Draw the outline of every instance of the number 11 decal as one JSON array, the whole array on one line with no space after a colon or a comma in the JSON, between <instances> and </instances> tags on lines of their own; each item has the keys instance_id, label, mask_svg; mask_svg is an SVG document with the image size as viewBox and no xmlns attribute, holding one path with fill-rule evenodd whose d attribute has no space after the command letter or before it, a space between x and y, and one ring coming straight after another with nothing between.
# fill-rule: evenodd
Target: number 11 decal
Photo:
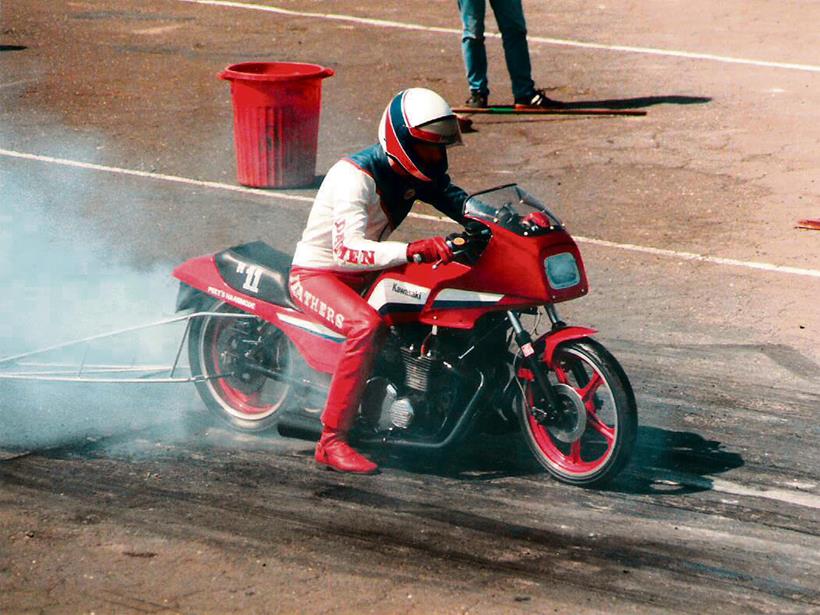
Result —
<instances>
[{"instance_id":1,"label":"number 11 decal","mask_svg":"<svg viewBox=\"0 0 820 615\"><path fill-rule=\"evenodd\" d=\"M259 267L252 266L247 269L245 284L243 284L243 288L255 293L259 293L259 284L263 270Z\"/></svg>"},{"instance_id":2,"label":"number 11 decal","mask_svg":"<svg viewBox=\"0 0 820 615\"><path fill-rule=\"evenodd\" d=\"M242 288L258 294L259 290L259 284L263 271L262 267L252 266L247 266L243 263L239 263L237 267L237 273L245 273L245 281L243 284Z\"/></svg>"}]
</instances>

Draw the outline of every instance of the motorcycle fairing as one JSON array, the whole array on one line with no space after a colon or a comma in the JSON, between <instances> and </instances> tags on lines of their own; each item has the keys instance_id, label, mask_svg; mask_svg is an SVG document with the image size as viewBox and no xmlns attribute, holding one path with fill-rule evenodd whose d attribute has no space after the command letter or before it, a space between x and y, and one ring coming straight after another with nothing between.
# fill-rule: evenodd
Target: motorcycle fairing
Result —
<instances>
[{"instance_id":1,"label":"motorcycle fairing","mask_svg":"<svg viewBox=\"0 0 820 615\"><path fill-rule=\"evenodd\" d=\"M564 229L558 229L543 235L529 237L524 241L515 233L500 226L485 222L492 230L492 238L480 258L479 265L469 269L458 281L458 288L490 292L531 299L530 304L557 303L577 298L586 294L588 290L588 283L580 252L574 240ZM570 287L556 289L549 285L544 265L546 257L568 252L573 258L578 268L578 282Z\"/></svg>"},{"instance_id":2,"label":"motorcycle fairing","mask_svg":"<svg viewBox=\"0 0 820 615\"><path fill-rule=\"evenodd\" d=\"M497 304L504 298L504 295L493 293L482 292L452 288L444 288L437 293L431 305L431 309L463 309L487 307Z\"/></svg>"},{"instance_id":3,"label":"motorcycle fairing","mask_svg":"<svg viewBox=\"0 0 820 615\"><path fill-rule=\"evenodd\" d=\"M273 305L238 291L227 284L222 278L216 265L214 254L192 258L173 270L172 275L185 284L213 297L221 300L236 307L253 313L268 320L274 317Z\"/></svg>"},{"instance_id":4,"label":"motorcycle fairing","mask_svg":"<svg viewBox=\"0 0 820 615\"><path fill-rule=\"evenodd\" d=\"M481 256L478 264L472 267L459 262L452 262L436 268L429 264L409 264L383 271L366 295L369 304L377 310L388 325L412 322L464 329L474 328L476 320L491 311L525 309L540 305L570 300L586 294L588 284L579 250L569 234L561 228L543 235L529 237L524 241L516 233L487 221L483 221L492 231L492 238ZM544 264L549 256L568 253L578 266L577 282L565 288L553 288L549 285Z\"/></svg>"},{"instance_id":5,"label":"motorcycle fairing","mask_svg":"<svg viewBox=\"0 0 820 615\"><path fill-rule=\"evenodd\" d=\"M383 316L390 315L394 316L398 313L416 314L422 311L429 297L431 290L430 288L409 282L400 275L383 275L370 289L367 296L368 304Z\"/></svg>"},{"instance_id":6,"label":"motorcycle fairing","mask_svg":"<svg viewBox=\"0 0 820 615\"><path fill-rule=\"evenodd\" d=\"M305 359L309 366L321 372L332 373L340 357L341 342L344 338L298 310L275 304L239 291L228 285L223 279L213 254L190 259L175 269L172 274L183 283L205 294L225 302L274 324L282 330L294 344Z\"/></svg>"},{"instance_id":7,"label":"motorcycle fairing","mask_svg":"<svg viewBox=\"0 0 820 615\"><path fill-rule=\"evenodd\" d=\"M532 307L532 300L507 297L499 294L482 292L445 286L437 287L436 281L430 287L408 282L408 277L399 271L391 271L383 274L371 288L367 296L368 303L377 310L388 325L415 322L464 329L471 329L477 320L490 311L512 309L516 306ZM448 280L440 280L441 284L448 284Z\"/></svg>"},{"instance_id":8,"label":"motorcycle fairing","mask_svg":"<svg viewBox=\"0 0 820 615\"><path fill-rule=\"evenodd\" d=\"M492 311L520 310L576 298L587 293L587 280L579 250L569 234L561 227L525 239L511 230L489 220L478 221L491 230L491 238L475 266L454 262L438 267L428 264L411 263L383 271L364 297L378 312L388 325L417 322L461 329L472 329L479 318ZM340 342L343 338L309 315L297 310L290 301L286 284L287 266L280 253L260 242L235 247L218 255L195 258L175 270L174 275L187 284L280 326L301 352L310 366L322 372L333 372L340 353ZM578 268L577 279L570 286L558 288L550 287L545 269L546 257L567 253ZM266 257L272 257L271 265L279 268L270 275L253 268L264 265ZM281 288L260 293L262 279ZM224 272L240 275L229 284L223 277ZM215 258L222 258L223 272L217 266Z\"/></svg>"}]
</instances>

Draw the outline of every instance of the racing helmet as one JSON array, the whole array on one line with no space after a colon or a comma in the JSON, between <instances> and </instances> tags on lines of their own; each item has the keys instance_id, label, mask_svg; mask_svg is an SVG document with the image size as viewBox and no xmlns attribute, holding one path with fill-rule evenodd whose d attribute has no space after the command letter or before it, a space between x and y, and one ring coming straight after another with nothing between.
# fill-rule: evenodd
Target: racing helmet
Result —
<instances>
[{"instance_id":1,"label":"racing helmet","mask_svg":"<svg viewBox=\"0 0 820 615\"><path fill-rule=\"evenodd\" d=\"M430 182L446 173L448 165L446 151L446 147L462 144L461 136L457 119L448 103L439 95L431 90L423 88L410 88L395 95L386 108L382 116L379 127L379 141L386 155L416 179L426 182ZM442 160L433 164L424 161L414 148L417 143L435 144L441 147Z\"/></svg>"}]
</instances>

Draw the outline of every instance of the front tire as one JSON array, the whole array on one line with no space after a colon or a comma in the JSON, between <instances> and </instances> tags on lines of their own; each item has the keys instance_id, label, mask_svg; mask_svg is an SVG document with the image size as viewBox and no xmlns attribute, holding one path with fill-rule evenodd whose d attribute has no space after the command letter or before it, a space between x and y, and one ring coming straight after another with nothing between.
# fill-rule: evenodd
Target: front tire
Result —
<instances>
[{"instance_id":1,"label":"front tire","mask_svg":"<svg viewBox=\"0 0 820 615\"><path fill-rule=\"evenodd\" d=\"M253 432L267 430L275 425L280 411L287 406L292 396L293 385L285 380L278 380L248 369L244 357L249 348L253 351L255 360L269 369L287 376L290 371L292 347L287 337L275 325L256 319L241 319L216 316L201 316L193 319L189 334L188 344L189 360L193 377L200 376L206 378L195 383L200 396L211 413L238 431ZM203 311L231 314L242 314L241 310L222 302L215 301L205 306ZM246 340L255 336L263 337L264 344L249 347Z\"/></svg>"},{"instance_id":2,"label":"front tire","mask_svg":"<svg viewBox=\"0 0 820 615\"><path fill-rule=\"evenodd\" d=\"M604 485L618 474L629 460L635 443L637 430L637 410L633 392L625 372L614 357L600 344L590 339L568 341L555 350L549 378L566 407L568 419L561 425L545 425L537 420L532 410L535 383L531 375L518 375L523 394L518 396L517 414L525 440L538 462L559 481L578 486L596 487Z\"/></svg>"}]
</instances>

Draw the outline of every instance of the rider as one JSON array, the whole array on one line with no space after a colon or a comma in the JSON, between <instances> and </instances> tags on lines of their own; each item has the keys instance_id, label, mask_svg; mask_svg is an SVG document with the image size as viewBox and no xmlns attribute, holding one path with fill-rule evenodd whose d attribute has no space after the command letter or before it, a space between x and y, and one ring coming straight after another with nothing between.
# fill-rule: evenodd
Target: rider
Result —
<instances>
[{"instance_id":1,"label":"rider","mask_svg":"<svg viewBox=\"0 0 820 615\"><path fill-rule=\"evenodd\" d=\"M360 294L372 279L374 272L409 262L449 262L454 254L443 237L438 236L407 243L385 240L407 215L416 199L429 203L454 220L461 222L466 193L449 181L446 147L462 143L457 119L444 99L433 91L422 88L410 88L395 95L383 113L379 127L379 143L338 161L328 172L317 194L301 239L297 244L289 281L291 297L306 313L311 313L331 329L345 336L338 365L332 379L322 419L323 431L316 448L315 458L318 463L340 471L367 474L377 472L377 466L348 445L347 434L356 416L364 388L385 331L385 325L380 315Z\"/></svg>"}]
</instances>

